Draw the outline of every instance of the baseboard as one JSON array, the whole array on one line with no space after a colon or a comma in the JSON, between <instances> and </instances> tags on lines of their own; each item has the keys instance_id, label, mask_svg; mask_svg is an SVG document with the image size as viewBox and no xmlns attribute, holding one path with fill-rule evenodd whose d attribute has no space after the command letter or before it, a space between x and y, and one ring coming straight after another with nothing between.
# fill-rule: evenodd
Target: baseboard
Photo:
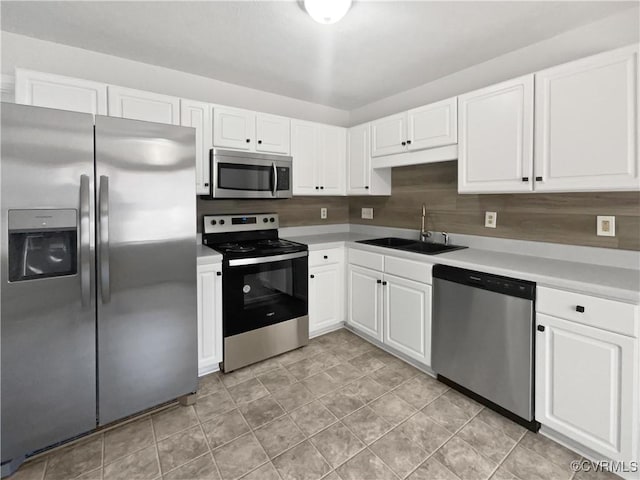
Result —
<instances>
[{"instance_id":1,"label":"baseboard","mask_svg":"<svg viewBox=\"0 0 640 480\"><path fill-rule=\"evenodd\" d=\"M219 362L216 361L216 362L199 365L198 370L198 376L200 377L219 371Z\"/></svg>"},{"instance_id":2,"label":"baseboard","mask_svg":"<svg viewBox=\"0 0 640 480\"><path fill-rule=\"evenodd\" d=\"M309 339L313 338L318 337L331 332L334 331L341 329L345 327L345 323L346 322L342 321L337 323L317 330L311 331L309 333Z\"/></svg>"}]
</instances>

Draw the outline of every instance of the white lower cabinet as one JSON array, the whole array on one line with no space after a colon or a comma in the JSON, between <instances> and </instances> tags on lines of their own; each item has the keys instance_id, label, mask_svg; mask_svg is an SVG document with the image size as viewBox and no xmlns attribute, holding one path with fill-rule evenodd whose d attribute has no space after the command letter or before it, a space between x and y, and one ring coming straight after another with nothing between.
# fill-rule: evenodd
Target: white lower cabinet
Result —
<instances>
[{"instance_id":1,"label":"white lower cabinet","mask_svg":"<svg viewBox=\"0 0 640 480\"><path fill-rule=\"evenodd\" d=\"M344 264L331 264L329 265L314 267L309 269L309 331L311 335L338 325L344 321Z\"/></svg>"},{"instance_id":2,"label":"white lower cabinet","mask_svg":"<svg viewBox=\"0 0 640 480\"><path fill-rule=\"evenodd\" d=\"M432 294L430 282L432 265L425 263L353 249L349 253L348 278L348 308L347 323L362 332L373 337L397 351L427 366L431 365L431 310Z\"/></svg>"},{"instance_id":3,"label":"white lower cabinet","mask_svg":"<svg viewBox=\"0 0 640 480\"><path fill-rule=\"evenodd\" d=\"M218 365L222 360L223 347L222 336L222 266L219 264L197 265L197 325L198 347L198 372L199 376L218 370Z\"/></svg>"},{"instance_id":4,"label":"white lower cabinet","mask_svg":"<svg viewBox=\"0 0 640 480\"><path fill-rule=\"evenodd\" d=\"M384 343L417 360L422 363L431 365L431 286L385 273L383 282L384 292Z\"/></svg>"},{"instance_id":5,"label":"white lower cabinet","mask_svg":"<svg viewBox=\"0 0 640 480\"><path fill-rule=\"evenodd\" d=\"M377 271L350 264L348 268L348 313L347 322L357 329L371 336L380 341L383 341L382 326L382 291L381 287L382 279L382 273Z\"/></svg>"},{"instance_id":6,"label":"white lower cabinet","mask_svg":"<svg viewBox=\"0 0 640 480\"><path fill-rule=\"evenodd\" d=\"M638 461L638 350L636 338L611 332L544 314L537 313L536 357L536 419L543 425L612 460L623 461Z\"/></svg>"}]
</instances>

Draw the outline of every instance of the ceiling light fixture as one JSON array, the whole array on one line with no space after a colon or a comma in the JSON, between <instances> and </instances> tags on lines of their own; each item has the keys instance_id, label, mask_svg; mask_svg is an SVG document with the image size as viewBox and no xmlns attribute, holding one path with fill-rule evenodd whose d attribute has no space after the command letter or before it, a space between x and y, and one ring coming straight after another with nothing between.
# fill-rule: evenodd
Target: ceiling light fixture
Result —
<instances>
[{"instance_id":1,"label":"ceiling light fixture","mask_svg":"<svg viewBox=\"0 0 640 480\"><path fill-rule=\"evenodd\" d=\"M304 0L304 5L307 12L316 22L323 24L332 24L337 22L345 16L352 4L352 0Z\"/></svg>"}]
</instances>

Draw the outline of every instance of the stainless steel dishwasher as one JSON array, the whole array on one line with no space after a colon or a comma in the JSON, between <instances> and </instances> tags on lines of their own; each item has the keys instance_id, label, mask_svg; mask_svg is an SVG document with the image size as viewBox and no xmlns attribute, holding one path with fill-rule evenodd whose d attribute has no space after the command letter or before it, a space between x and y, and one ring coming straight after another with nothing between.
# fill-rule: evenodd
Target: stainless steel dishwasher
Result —
<instances>
[{"instance_id":1,"label":"stainless steel dishwasher","mask_svg":"<svg viewBox=\"0 0 640 480\"><path fill-rule=\"evenodd\" d=\"M433 269L432 366L441 381L536 432L540 426L534 419L534 317L535 283L521 280L436 264Z\"/></svg>"}]
</instances>

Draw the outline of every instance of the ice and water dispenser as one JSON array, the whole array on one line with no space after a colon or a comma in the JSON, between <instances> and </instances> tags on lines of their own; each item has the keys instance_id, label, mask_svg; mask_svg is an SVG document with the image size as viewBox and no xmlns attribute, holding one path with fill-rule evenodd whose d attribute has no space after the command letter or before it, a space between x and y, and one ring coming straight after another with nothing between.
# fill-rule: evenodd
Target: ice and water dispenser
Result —
<instances>
[{"instance_id":1,"label":"ice and water dispenser","mask_svg":"<svg viewBox=\"0 0 640 480\"><path fill-rule=\"evenodd\" d=\"M9 281L14 282L77 274L77 211L73 209L31 209L29 210L9 210L8 223L9 233Z\"/></svg>"}]
</instances>

